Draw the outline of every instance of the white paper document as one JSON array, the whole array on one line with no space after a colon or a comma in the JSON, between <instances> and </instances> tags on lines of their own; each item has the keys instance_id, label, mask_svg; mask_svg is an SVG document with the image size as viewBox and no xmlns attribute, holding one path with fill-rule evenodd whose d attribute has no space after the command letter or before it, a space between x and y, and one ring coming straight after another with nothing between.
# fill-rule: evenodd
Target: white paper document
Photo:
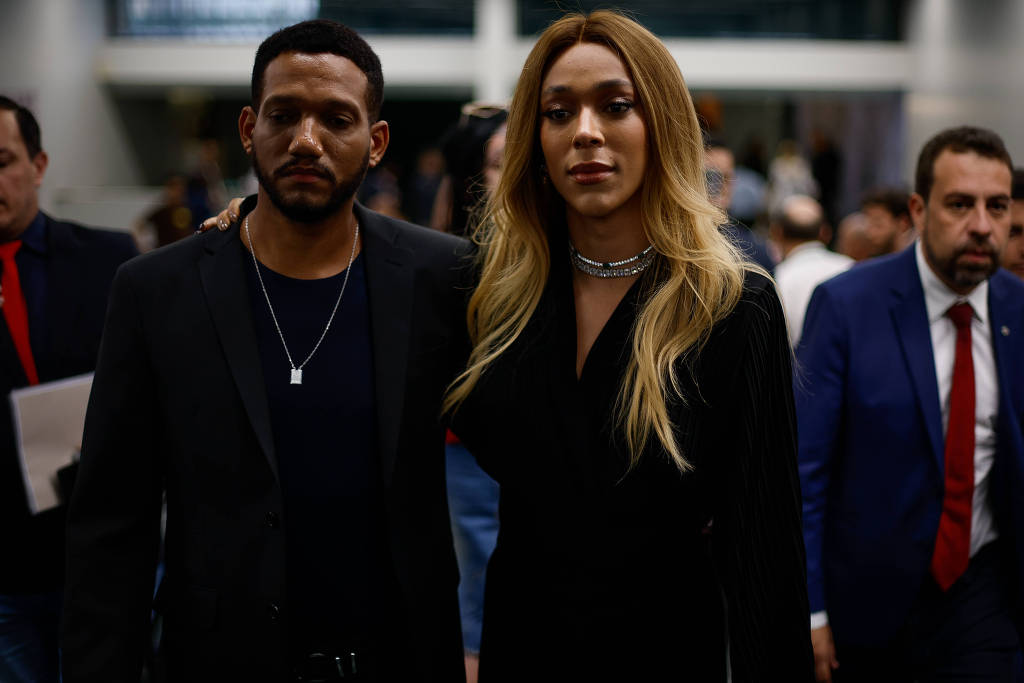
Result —
<instances>
[{"instance_id":1,"label":"white paper document","mask_svg":"<svg viewBox=\"0 0 1024 683\"><path fill-rule=\"evenodd\" d=\"M86 411L93 373L74 377L14 390L10 394L16 441L30 510L34 514L56 507L59 503L56 472L71 463L74 454L80 450Z\"/></svg>"}]
</instances>

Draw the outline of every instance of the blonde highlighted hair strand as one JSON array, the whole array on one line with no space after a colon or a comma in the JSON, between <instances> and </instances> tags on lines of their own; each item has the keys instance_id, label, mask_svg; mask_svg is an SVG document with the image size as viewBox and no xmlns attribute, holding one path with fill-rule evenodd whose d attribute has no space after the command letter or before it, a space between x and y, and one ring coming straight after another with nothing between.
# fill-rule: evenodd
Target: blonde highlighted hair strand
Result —
<instances>
[{"instance_id":1,"label":"blonde highlighted hair strand","mask_svg":"<svg viewBox=\"0 0 1024 683\"><path fill-rule=\"evenodd\" d=\"M731 312L741 295L745 265L733 243L718 228L725 216L708 201L704 172L702 139L693 103L677 64L660 40L633 20L613 11L596 11L588 15L569 14L545 29L527 58L512 99L507 126L503 174L475 238L481 246L479 283L468 304L467 320L473 348L466 368L450 386L444 409L453 411L465 400L488 367L516 341L526 327L541 298L551 268L547 226L564 220L565 204L542 180L542 156L538 139L541 84L550 65L569 48L580 43L598 43L614 50L630 73L648 131L648 165L641 191L643 228L659 256L655 263L655 284L641 308L632 333L630 360L619 392L616 414L634 465L653 435L682 472L691 467L676 441L668 407L670 396L682 397L680 361L703 346L715 324Z\"/></svg>"}]
</instances>

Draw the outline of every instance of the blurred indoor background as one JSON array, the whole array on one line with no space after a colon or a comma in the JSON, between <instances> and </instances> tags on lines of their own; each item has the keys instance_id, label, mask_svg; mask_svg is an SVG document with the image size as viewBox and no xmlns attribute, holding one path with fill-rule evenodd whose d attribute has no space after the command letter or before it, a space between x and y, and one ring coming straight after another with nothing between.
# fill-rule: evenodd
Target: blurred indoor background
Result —
<instances>
[{"instance_id":1,"label":"blurred indoor background","mask_svg":"<svg viewBox=\"0 0 1024 683\"><path fill-rule=\"evenodd\" d=\"M365 184L363 201L422 223L442 169L435 145L467 100L507 101L533 37L564 8L620 7L661 36L678 61L709 130L734 150L738 164L763 176L783 140L811 165L830 215L841 216L856 208L866 188L909 184L916 151L938 129L961 122L991 127L1002 135L1016 160L1024 159L1024 39L1024 3L1019 0L639 0L615 3L576 0L171 0L0 0L0 91L27 104L39 118L51 163L41 195L43 208L58 216L102 226L130 229L164 202L183 202L196 215L254 187L237 136L238 113L247 102L252 58L259 42L276 28L310 17L337 18L363 33L381 57L386 81L384 116L391 124L392 136L385 167Z\"/></svg>"}]
</instances>

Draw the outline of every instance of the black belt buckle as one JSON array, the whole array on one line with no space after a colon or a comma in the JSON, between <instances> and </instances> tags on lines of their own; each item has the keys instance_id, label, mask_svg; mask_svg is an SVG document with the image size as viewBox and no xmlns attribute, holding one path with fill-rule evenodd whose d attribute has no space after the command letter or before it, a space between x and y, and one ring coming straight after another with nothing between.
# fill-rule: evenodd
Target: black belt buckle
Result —
<instances>
[{"instance_id":1,"label":"black belt buckle","mask_svg":"<svg viewBox=\"0 0 1024 683\"><path fill-rule=\"evenodd\" d=\"M299 663L295 670L297 683L326 683L336 681L359 681L359 674L358 657L355 652L333 655L321 652L313 652L301 658Z\"/></svg>"}]
</instances>

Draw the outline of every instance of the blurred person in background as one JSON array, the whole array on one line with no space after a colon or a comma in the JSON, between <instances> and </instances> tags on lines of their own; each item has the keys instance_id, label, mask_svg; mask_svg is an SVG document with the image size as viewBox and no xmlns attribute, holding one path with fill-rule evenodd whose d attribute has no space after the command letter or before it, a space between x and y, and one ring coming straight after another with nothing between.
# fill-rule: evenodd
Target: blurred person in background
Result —
<instances>
[{"instance_id":1,"label":"blurred person in background","mask_svg":"<svg viewBox=\"0 0 1024 683\"><path fill-rule=\"evenodd\" d=\"M909 211L909 195L905 190L897 188L879 188L866 194L861 202L861 212L868 218L868 228L867 237L870 243L871 257L902 251L914 241L915 235Z\"/></svg>"},{"instance_id":2,"label":"blurred person in background","mask_svg":"<svg viewBox=\"0 0 1024 683\"><path fill-rule=\"evenodd\" d=\"M193 233L195 229L195 219L187 201L187 189L186 180L183 176L175 174L168 177L164 184L161 199L161 204L142 218L136 226L136 235L144 250L165 246Z\"/></svg>"},{"instance_id":3,"label":"blurred person in background","mask_svg":"<svg viewBox=\"0 0 1024 683\"><path fill-rule=\"evenodd\" d=\"M826 245L829 241L830 233L820 204L814 199L805 195L793 195L784 201L780 214L772 221L770 229L773 241L780 246L783 256L775 271L775 280L786 314L791 343L796 346L800 337L805 312L813 290L817 285L847 269L855 262L850 258L830 251Z\"/></svg>"},{"instance_id":4,"label":"blurred person in background","mask_svg":"<svg viewBox=\"0 0 1024 683\"><path fill-rule=\"evenodd\" d=\"M767 186L764 177L754 170L738 164L734 170L733 175L734 179L729 212L740 224L750 227L753 231L764 214L766 191Z\"/></svg>"},{"instance_id":5,"label":"blurred person in background","mask_svg":"<svg viewBox=\"0 0 1024 683\"><path fill-rule=\"evenodd\" d=\"M440 185L431 219L432 228L466 237L470 237L476 226L473 217L483 209L483 204L500 177L502 156L504 149L504 125L507 118L507 107L499 104L471 102L463 106L459 120L442 136L441 147L447 172Z\"/></svg>"},{"instance_id":6,"label":"blurred person in background","mask_svg":"<svg viewBox=\"0 0 1024 683\"><path fill-rule=\"evenodd\" d=\"M838 225L835 241L835 251L856 261L860 261L870 258L874 255L874 248L871 241L870 233L871 229L868 217L860 211L856 211L843 218Z\"/></svg>"},{"instance_id":7,"label":"blurred person in background","mask_svg":"<svg viewBox=\"0 0 1024 683\"><path fill-rule=\"evenodd\" d=\"M384 162L369 170L363 183L358 191L359 201L372 211L393 218L401 220L407 220L402 208L403 197L398 180L399 173L392 163Z\"/></svg>"},{"instance_id":8,"label":"blurred person in background","mask_svg":"<svg viewBox=\"0 0 1024 683\"><path fill-rule=\"evenodd\" d=\"M704 162L709 197L713 205L720 209L729 219L721 229L732 239L737 246L750 260L771 273L775 265L775 261L771 256L765 241L751 231L750 228L734 219L729 211L733 200L733 191L735 184L735 162L733 153L722 141L708 136L704 142L705 147Z\"/></svg>"},{"instance_id":9,"label":"blurred person in background","mask_svg":"<svg viewBox=\"0 0 1024 683\"><path fill-rule=\"evenodd\" d=\"M1011 160L1001 139L990 130L962 127L942 131L926 143L919 155L909 213L920 236L913 248L869 261L820 285L812 297L797 355L803 373L796 389L812 635L818 680L843 682L936 681L1011 681L1020 642L1018 632L1024 588L1024 354L1020 353L1024 322L1024 283L997 266L1010 228Z\"/></svg>"},{"instance_id":10,"label":"blurred person in background","mask_svg":"<svg viewBox=\"0 0 1024 683\"><path fill-rule=\"evenodd\" d=\"M448 498L460 575L459 598L468 683L476 683L478 675L486 566L496 543L498 528L498 484L482 470L465 446L449 430L446 449ZM474 231L484 203L499 181L504 147L507 110L504 106L479 103L469 103L463 107L459 121L445 134L441 144L447 170L434 212L435 221L439 216L443 223L434 226L457 235L469 237Z\"/></svg>"},{"instance_id":11,"label":"blurred person in background","mask_svg":"<svg viewBox=\"0 0 1024 683\"><path fill-rule=\"evenodd\" d=\"M38 191L47 169L48 157L43 148L38 123L30 111L7 97L0 96L0 308L0 390L5 396L0 413L0 645L0 679L6 683L49 683L58 681L58 636L64 565L64 505L32 515L20 466L11 406L5 397L11 390L91 372L95 368L109 289L117 267L138 252L130 234L92 229L50 217L39 209Z\"/></svg>"},{"instance_id":12,"label":"blurred person in background","mask_svg":"<svg viewBox=\"0 0 1024 683\"><path fill-rule=\"evenodd\" d=\"M842 176L842 156L833 139L822 130L816 127L811 134L811 166L812 174L819 189L818 199L824 213L826 223L830 226L837 225L837 202Z\"/></svg>"},{"instance_id":13,"label":"blurred person in background","mask_svg":"<svg viewBox=\"0 0 1024 683\"><path fill-rule=\"evenodd\" d=\"M1006 248L1003 253L1002 266L1024 280L1024 168L1015 168L1013 176L1011 218L1010 232Z\"/></svg>"},{"instance_id":14,"label":"blurred person in background","mask_svg":"<svg viewBox=\"0 0 1024 683\"><path fill-rule=\"evenodd\" d=\"M776 215L780 210L785 199L792 195L805 195L815 197L819 196L819 189L812 172L810 165L800 152L799 146L794 140L786 139L779 142L775 156L770 163L768 173L767 208L769 215Z\"/></svg>"},{"instance_id":15,"label":"blurred person in background","mask_svg":"<svg viewBox=\"0 0 1024 683\"><path fill-rule=\"evenodd\" d=\"M410 221L419 225L429 226L435 201L445 170L445 161L441 150L434 147L423 148L417 156L415 168L407 184L404 198L407 206L406 212Z\"/></svg>"},{"instance_id":16,"label":"blurred person in background","mask_svg":"<svg viewBox=\"0 0 1024 683\"><path fill-rule=\"evenodd\" d=\"M223 206L228 199L227 191L221 167L222 154L220 141L214 138L208 138L199 141L197 165L195 175L201 179L206 194L208 207L216 207Z\"/></svg>"}]
</instances>

